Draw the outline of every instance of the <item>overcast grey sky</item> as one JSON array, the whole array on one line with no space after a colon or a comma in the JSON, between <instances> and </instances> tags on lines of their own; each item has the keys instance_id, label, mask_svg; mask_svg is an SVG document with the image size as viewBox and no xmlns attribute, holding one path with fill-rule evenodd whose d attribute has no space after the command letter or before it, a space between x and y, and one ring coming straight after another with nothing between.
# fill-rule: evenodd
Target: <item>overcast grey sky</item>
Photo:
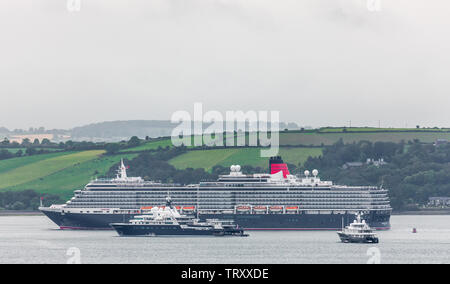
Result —
<instances>
[{"instance_id":1,"label":"overcast grey sky","mask_svg":"<svg viewBox=\"0 0 450 284\"><path fill-rule=\"evenodd\" d=\"M81 0L80 12L68 12L65 0L0 0L0 126L11 128L45 127L50 128L68 128L99 121L142 119L168 119L175 110L193 110L193 102L203 102L205 110L279 110L281 121L293 121L303 125L319 126L348 124L377 126L380 119L382 126L450 126L450 16L450 0L381 0L381 12L372 12L367 7L367 0L92 0Z\"/></svg>"}]
</instances>

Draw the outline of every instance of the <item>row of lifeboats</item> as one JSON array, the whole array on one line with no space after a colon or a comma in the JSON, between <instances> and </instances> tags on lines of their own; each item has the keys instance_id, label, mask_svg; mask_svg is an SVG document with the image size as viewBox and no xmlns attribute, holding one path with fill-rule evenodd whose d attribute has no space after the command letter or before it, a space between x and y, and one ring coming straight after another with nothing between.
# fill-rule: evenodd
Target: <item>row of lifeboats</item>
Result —
<instances>
[{"instance_id":1,"label":"row of lifeboats","mask_svg":"<svg viewBox=\"0 0 450 284\"><path fill-rule=\"evenodd\" d=\"M175 207L178 211L189 212L195 211L195 206L183 206L185 207L179 206L175 206ZM141 207L141 210L150 210L155 207L164 209L166 207L164 206L144 206L146 207Z\"/></svg>"},{"instance_id":2,"label":"row of lifeboats","mask_svg":"<svg viewBox=\"0 0 450 284\"><path fill-rule=\"evenodd\" d=\"M237 212L249 212L253 210L255 212L284 212L284 210L287 212L295 212L299 210L299 206L262 206L260 205L256 206L252 206L246 205L244 206L237 206L236 209Z\"/></svg>"},{"instance_id":3,"label":"row of lifeboats","mask_svg":"<svg viewBox=\"0 0 450 284\"><path fill-rule=\"evenodd\" d=\"M256 213L273 212L296 212L299 210L299 206L268 206L258 205L254 206L246 205L239 205L241 206L236 206L236 212L250 212L252 211ZM178 211L185 212L191 212L195 211L196 207L194 206L175 206L175 207ZM151 209L155 207L160 208L165 208L165 206L144 206L146 207L141 207L141 211L151 210Z\"/></svg>"}]
</instances>

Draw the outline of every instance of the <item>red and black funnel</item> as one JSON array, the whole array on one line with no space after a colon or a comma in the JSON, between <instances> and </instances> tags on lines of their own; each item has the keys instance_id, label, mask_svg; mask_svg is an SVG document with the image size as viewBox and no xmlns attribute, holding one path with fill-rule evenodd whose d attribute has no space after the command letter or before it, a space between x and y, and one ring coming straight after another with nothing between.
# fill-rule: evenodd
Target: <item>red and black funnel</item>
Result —
<instances>
[{"instance_id":1,"label":"red and black funnel","mask_svg":"<svg viewBox=\"0 0 450 284\"><path fill-rule=\"evenodd\" d=\"M286 178L288 174L289 176L290 174L287 164L283 162L282 158L280 156L270 157L269 164L270 172L271 174L275 174L281 171L283 172L283 177Z\"/></svg>"}]
</instances>

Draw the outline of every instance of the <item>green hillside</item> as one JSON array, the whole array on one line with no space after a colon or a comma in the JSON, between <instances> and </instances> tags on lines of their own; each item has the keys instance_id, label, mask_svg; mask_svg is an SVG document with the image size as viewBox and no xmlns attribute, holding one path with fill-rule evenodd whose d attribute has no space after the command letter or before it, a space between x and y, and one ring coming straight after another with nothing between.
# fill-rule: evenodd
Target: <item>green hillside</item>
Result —
<instances>
[{"instance_id":1,"label":"green hillside","mask_svg":"<svg viewBox=\"0 0 450 284\"><path fill-rule=\"evenodd\" d=\"M307 146L312 145L316 146L325 145L330 145L342 138L345 143L357 142L363 140L367 140L373 142L381 141L382 142L400 142L403 140L406 142L418 139L424 143L432 143L439 139L443 139L450 140L450 132L431 132L420 131L416 132L372 132L350 133L352 132L344 133L320 133L316 132L308 133L292 132L280 133L280 145L286 146L289 145L303 145Z\"/></svg>"},{"instance_id":2,"label":"green hillside","mask_svg":"<svg viewBox=\"0 0 450 284\"><path fill-rule=\"evenodd\" d=\"M67 199L72 196L73 190L82 188L94 177L106 174L113 165L119 162L121 158L131 159L137 156L137 154L124 154L113 156L103 156L104 150L93 150L89 151L56 153L40 155L28 156L0 161L0 191L32 189L42 193L51 193L60 195Z\"/></svg>"},{"instance_id":3,"label":"green hillside","mask_svg":"<svg viewBox=\"0 0 450 284\"><path fill-rule=\"evenodd\" d=\"M345 127L324 127L319 129L318 128L318 132L324 133L337 132L343 132L344 130L350 132L406 132L404 131L413 132L448 132L450 129L448 128L387 128L365 127L353 127L349 128Z\"/></svg>"},{"instance_id":4,"label":"green hillside","mask_svg":"<svg viewBox=\"0 0 450 284\"><path fill-rule=\"evenodd\" d=\"M190 151L174 158L168 162L179 169L192 168L204 168L208 171L216 165L227 167L233 164L247 165L263 167L263 168L267 167L268 158L260 156L260 148L232 148L230 149L224 149L202 150ZM290 148L284 147L280 149L279 153L283 158L285 162L297 165L300 163L304 163L309 156L317 157L322 154L322 148Z\"/></svg>"},{"instance_id":5,"label":"green hillside","mask_svg":"<svg viewBox=\"0 0 450 284\"><path fill-rule=\"evenodd\" d=\"M70 198L74 189L80 189L94 177L105 175L111 167L123 158L131 159L137 156L136 152L154 150L172 145L170 138L163 138L158 140L144 141L137 147L125 149L114 155L104 155L104 150L75 151L74 148L63 149L59 152L0 160L0 191L32 189L42 193L51 193L59 195L65 199ZM390 129L349 128L343 133L343 128L325 128L316 130L280 132L280 143L281 147L279 153L287 163L298 165L304 163L308 157L316 157L322 155L322 145L330 145L342 138L345 143L357 142L361 140L390 142L411 141L418 139L422 142L431 143L439 139L450 140L450 132L440 129L398 129L394 131ZM172 159L168 162L178 169L195 168L203 168L209 172L216 164L227 167L233 164L247 165L266 168L268 159L260 157L260 148L253 147L247 148L235 148L199 150L191 147L188 151ZM301 145L305 147L288 147ZM249 134L242 134L248 138Z\"/></svg>"},{"instance_id":6,"label":"green hillside","mask_svg":"<svg viewBox=\"0 0 450 284\"><path fill-rule=\"evenodd\" d=\"M129 152L144 151L155 150L159 148L160 147L164 148L168 147L166 146L173 147L173 142L172 144L171 138L164 138L159 140L153 141L146 141L144 142L140 145L136 147L121 150L120 152L123 153ZM196 147L194 145L194 141L195 137L200 137L198 136L192 136L190 140L191 140L191 145L187 147L190 148ZM226 141L223 143L225 144L230 142L226 142L234 137L228 137L231 135L225 135ZM249 134L245 135L246 139L248 139L248 135ZM236 140L236 137L233 138Z\"/></svg>"},{"instance_id":7,"label":"green hillside","mask_svg":"<svg viewBox=\"0 0 450 284\"><path fill-rule=\"evenodd\" d=\"M26 183L52 174L69 167L91 160L104 153L101 149L96 151L88 151L58 155L54 157L46 157L45 155L39 156L41 159L34 162L26 164L4 172L0 174L0 188L6 188Z\"/></svg>"},{"instance_id":8,"label":"green hillside","mask_svg":"<svg viewBox=\"0 0 450 284\"><path fill-rule=\"evenodd\" d=\"M164 139L162 140L146 142L145 142L141 145L137 147L126 149L125 149L121 151L120 152L139 151L143 151L154 150L158 149L160 147L164 148L168 146L171 147L172 145L171 139Z\"/></svg>"},{"instance_id":9,"label":"green hillside","mask_svg":"<svg viewBox=\"0 0 450 284\"><path fill-rule=\"evenodd\" d=\"M6 172L14 170L14 169L22 167L39 161L56 157L69 154L70 153L64 152L66 153L54 153L42 155L26 156L15 158L0 161L0 175L1 175Z\"/></svg>"},{"instance_id":10,"label":"green hillside","mask_svg":"<svg viewBox=\"0 0 450 284\"><path fill-rule=\"evenodd\" d=\"M324 128L316 130L310 130L302 132L296 131L280 132L280 146L313 146L332 145L342 138L345 143L351 143L363 140L374 142L393 142L397 143L403 141L408 142L417 139L424 143L433 143L438 139L450 140L450 132L446 129L402 129L380 128L358 128L347 128L347 132L343 132L343 128ZM162 140L146 142L138 147L121 150L122 152L154 150L160 147L173 146L170 137ZM246 135L247 143L249 135Z\"/></svg>"},{"instance_id":11,"label":"green hillside","mask_svg":"<svg viewBox=\"0 0 450 284\"><path fill-rule=\"evenodd\" d=\"M61 196L65 199L72 197L74 190L81 189L91 180L96 177L106 174L113 165L119 162L121 158L128 159L134 158L138 154L129 154L125 155L109 156L96 157L93 159L85 162L74 164L59 171L54 173L28 182L13 186L8 188L10 190L15 190L32 189L39 192L57 194Z\"/></svg>"}]
</instances>

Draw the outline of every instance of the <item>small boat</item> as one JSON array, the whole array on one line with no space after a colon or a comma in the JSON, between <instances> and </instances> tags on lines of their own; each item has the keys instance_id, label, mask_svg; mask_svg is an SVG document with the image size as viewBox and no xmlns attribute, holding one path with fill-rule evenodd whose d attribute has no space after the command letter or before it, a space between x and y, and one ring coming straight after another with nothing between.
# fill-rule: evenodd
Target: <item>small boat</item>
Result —
<instances>
[{"instance_id":1,"label":"small boat","mask_svg":"<svg viewBox=\"0 0 450 284\"><path fill-rule=\"evenodd\" d=\"M186 206L182 208L182 211L185 212L194 212L195 210L195 206Z\"/></svg>"},{"instance_id":2,"label":"small boat","mask_svg":"<svg viewBox=\"0 0 450 284\"><path fill-rule=\"evenodd\" d=\"M340 238L342 242L349 243L378 243L379 241L378 237L373 231L367 223L361 218L361 214L358 213L355 220L348 226L342 229L343 230L337 233Z\"/></svg>"},{"instance_id":3,"label":"small boat","mask_svg":"<svg viewBox=\"0 0 450 284\"><path fill-rule=\"evenodd\" d=\"M283 210L283 206L272 206L268 209L272 212L282 212Z\"/></svg>"},{"instance_id":4,"label":"small boat","mask_svg":"<svg viewBox=\"0 0 450 284\"><path fill-rule=\"evenodd\" d=\"M266 212L267 210L267 206L254 206L253 209L255 212Z\"/></svg>"},{"instance_id":5,"label":"small boat","mask_svg":"<svg viewBox=\"0 0 450 284\"><path fill-rule=\"evenodd\" d=\"M286 208L286 212L297 212L299 208L298 206L287 206Z\"/></svg>"},{"instance_id":6,"label":"small boat","mask_svg":"<svg viewBox=\"0 0 450 284\"><path fill-rule=\"evenodd\" d=\"M248 236L241 227L235 224L233 220L208 219L203 222L190 216L179 214L177 208L171 205L170 197L167 197L167 202L165 207L154 207L149 215L142 215L136 216L127 223L111 223L110 226L115 229L120 236L173 236L177 235L192 236L203 235L208 236Z\"/></svg>"},{"instance_id":7,"label":"small boat","mask_svg":"<svg viewBox=\"0 0 450 284\"><path fill-rule=\"evenodd\" d=\"M236 211L241 212L249 212L251 210L251 206L237 206L236 209Z\"/></svg>"}]
</instances>

